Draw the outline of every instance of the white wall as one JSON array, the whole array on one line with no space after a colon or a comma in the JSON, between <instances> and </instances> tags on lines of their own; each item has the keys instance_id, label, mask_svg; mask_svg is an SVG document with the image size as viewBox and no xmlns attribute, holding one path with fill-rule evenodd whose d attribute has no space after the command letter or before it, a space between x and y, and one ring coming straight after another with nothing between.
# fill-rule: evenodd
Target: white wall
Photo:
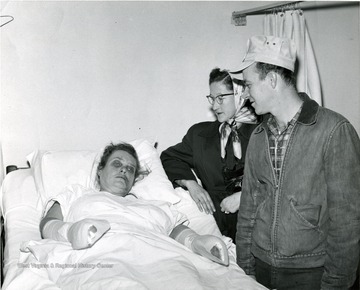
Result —
<instances>
[{"instance_id":1,"label":"white wall","mask_svg":"<svg viewBox=\"0 0 360 290\"><path fill-rule=\"evenodd\" d=\"M249 16L247 26L238 27L231 24L231 12L269 4L269 2L101 2L10 2L2 6L1 15L12 15L16 20L1 28L0 136L2 145L4 164L25 165L25 156L37 148L57 150L62 149L98 149L110 141L129 140L141 137L157 137L160 151L180 141L192 123L213 119L205 96L208 92L208 74L213 67L234 68L244 55L248 36L262 33L262 16ZM318 59L325 97L325 105L340 112L348 118L360 133L359 107L359 9L349 8L314 10L305 13L313 43Z\"/></svg>"},{"instance_id":2,"label":"white wall","mask_svg":"<svg viewBox=\"0 0 360 290\"><path fill-rule=\"evenodd\" d=\"M355 127L359 135L360 133L360 44L359 40L360 32L360 22L359 18L360 14L359 2L355 1L347 5L343 4L337 7L329 8L305 10L306 21L316 55L322 85L323 97L323 105L344 115Z\"/></svg>"}]
</instances>

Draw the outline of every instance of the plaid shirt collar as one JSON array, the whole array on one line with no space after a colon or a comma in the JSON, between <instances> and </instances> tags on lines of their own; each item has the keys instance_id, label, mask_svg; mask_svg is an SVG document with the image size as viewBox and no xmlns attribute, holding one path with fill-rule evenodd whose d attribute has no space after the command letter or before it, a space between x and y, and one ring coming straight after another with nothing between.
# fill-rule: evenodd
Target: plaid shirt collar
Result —
<instances>
[{"instance_id":1,"label":"plaid shirt collar","mask_svg":"<svg viewBox=\"0 0 360 290\"><path fill-rule=\"evenodd\" d=\"M297 121L300 115L303 105L301 105L301 106L293 118L289 121L287 125L283 130L279 130L278 124L274 116L272 115L271 114L268 120L267 125L271 133L275 136L281 135L283 132L288 130L288 129L293 127Z\"/></svg>"}]
</instances>

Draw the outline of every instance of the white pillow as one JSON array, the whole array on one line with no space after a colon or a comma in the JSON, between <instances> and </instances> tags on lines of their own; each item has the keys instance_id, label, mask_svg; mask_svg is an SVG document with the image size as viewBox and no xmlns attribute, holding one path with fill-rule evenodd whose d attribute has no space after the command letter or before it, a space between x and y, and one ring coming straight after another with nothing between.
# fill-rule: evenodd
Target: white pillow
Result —
<instances>
[{"instance_id":1,"label":"white pillow","mask_svg":"<svg viewBox=\"0 0 360 290\"><path fill-rule=\"evenodd\" d=\"M43 207L48 198L55 196L63 190L66 186L74 184L79 184L87 187L96 188L96 176L97 166L103 150L97 151L91 151L87 150L81 151L52 151L38 150L29 155L28 158L32 168L36 187L40 195ZM150 174L143 179L136 182L131 191L133 193L141 198L149 200L162 200L174 204L180 201L180 197L176 195L174 189L163 168L157 151L154 147L152 143L145 139L138 139L128 142L136 149L140 162L141 166L150 170Z\"/></svg>"}]
</instances>

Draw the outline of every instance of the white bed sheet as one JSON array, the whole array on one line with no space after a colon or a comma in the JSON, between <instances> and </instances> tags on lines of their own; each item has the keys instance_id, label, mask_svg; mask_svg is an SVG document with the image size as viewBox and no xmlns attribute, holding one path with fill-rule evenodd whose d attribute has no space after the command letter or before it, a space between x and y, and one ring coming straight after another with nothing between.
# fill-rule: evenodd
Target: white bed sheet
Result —
<instances>
[{"instance_id":1,"label":"white bed sheet","mask_svg":"<svg viewBox=\"0 0 360 290\"><path fill-rule=\"evenodd\" d=\"M49 277L46 269L31 268L31 263L38 264L33 254L20 252L21 244L27 241L32 241L27 244L28 249L42 243L38 227L41 216L39 205L43 205L37 192L31 169L14 171L6 176L1 191L1 206L5 222L6 243L4 265L5 280L2 289L60 289ZM152 284L148 277L147 286L130 279L123 278L118 281L111 279L101 281L101 288L118 289L123 284L125 289L143 289L168 289L169 284L174 289L266 289L244 274L246 273L235 264L235 246L228 239L224 238L229 248L230 256L230 266L227 268L208 261L199 256L196 262L198 266L204 273L209 270L210 276L201 276L200 280L187 278L189 273L184 272L176 280L177 274L173 268L170 274L166 272L160 274L157 280ZM187 192L178 188L176 193L182 200L175 205L178 210L186 215L190 222L189 226L201 234L208 234L221 235L212 216L200 212ZM169 255L168 247L174 247L177 258L181 256L186 257L190 255L190 261L194 254L169 239L163 248L159 248L158 256L160 260ZM172 277L168 282L164 280L162 284L155 283L161 275ZM149 252L155 249L142 241L137 241ZM157 272L153 266L149 266L150 274L156 278ZM97 278L104 275L104 269L99 269ZM119 251L126 246L119 242ZM86 271L80 276L85 277L90 273ZM106 258L106 253L102 252L102 258ZM180 247L182 254L178 256ZM94 284L96 289L100 284ZM114 267L115 272L120 270ZM106 270L107 274L112 272ZM205 280L210 280L210 284ZM163 285L163 288L158 285Z\"/></svg>"}]
</instances>

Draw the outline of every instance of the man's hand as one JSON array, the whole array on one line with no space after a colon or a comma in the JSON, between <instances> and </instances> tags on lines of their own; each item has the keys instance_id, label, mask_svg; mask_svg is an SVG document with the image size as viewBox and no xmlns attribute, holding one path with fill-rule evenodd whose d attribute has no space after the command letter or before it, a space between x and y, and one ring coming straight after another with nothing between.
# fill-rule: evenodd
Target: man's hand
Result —
<instances>
[{"instance_id":1,"label":"man's hand","mask_svg":"<svg viewBox=\"0 0 360 290\"><path fill-rule=\"evenodd\" d=\"M213 214L214 211L215 213L215 207L207 191L200 185L195 181L193 180L178 180L177 183L182 186L187 188L186 189L189 191L190 195L197 205L200 211L205 211L205 213L209 214Z\"/></svg>"},{"instance_id":2,"label":"man's hand","mask_svg":"<svg viewBox=\"0 0 360 290\"><path fill-rule=\"evenodd\" d=\"M220 202L221 211L227 213L234 213L237 211L238 211L240 205L241 191L239 191L223 199L221 203Z\"/></svg>"}]
</instances>

